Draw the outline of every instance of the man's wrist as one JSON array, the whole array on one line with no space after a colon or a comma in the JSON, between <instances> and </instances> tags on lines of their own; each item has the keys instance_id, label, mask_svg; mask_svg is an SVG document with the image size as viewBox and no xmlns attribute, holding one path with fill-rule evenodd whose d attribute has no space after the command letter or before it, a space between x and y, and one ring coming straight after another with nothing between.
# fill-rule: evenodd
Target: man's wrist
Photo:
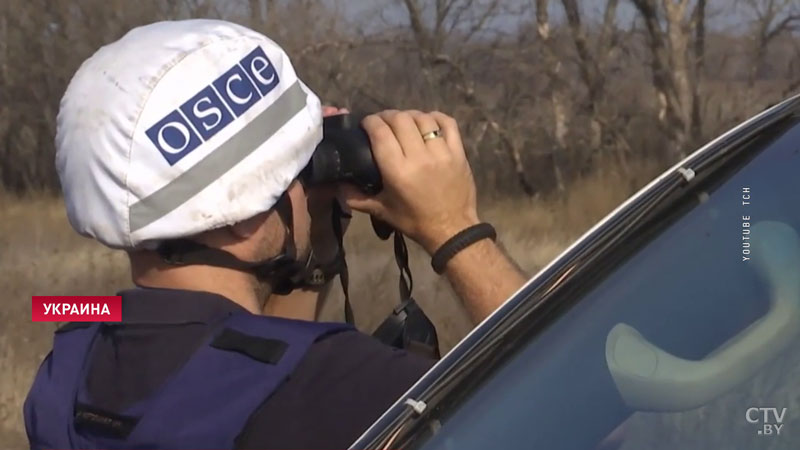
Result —
<instances>
[{"instance_id":1,"label":"man's wrist","mask_svg":"<svg viewBox=\"0 0 800 450\"><path fill-rule=\"evenodd\" d=\"M439 226L429 228L425 234L421 237L419 243L431 257L445 243L454 236L463 230L480 223L479 219L475 218L466 218L462 220L450 222Z\"/></svg>"},{"instance_id":2,"label":"man's wrist","mask_svg":"<svg viewBox=\"0 0 800 450\"><path fill-rule=\"evenodd\" d=\"M468 227L459 232L443 244L432 256L431 263L432 267L437 274L443 274L447 263L458 254L473 245L485 239L489 239L493 242L496 238L496 231L492 225L488 223L481 223Z\"/></svg>"}]
</instances>

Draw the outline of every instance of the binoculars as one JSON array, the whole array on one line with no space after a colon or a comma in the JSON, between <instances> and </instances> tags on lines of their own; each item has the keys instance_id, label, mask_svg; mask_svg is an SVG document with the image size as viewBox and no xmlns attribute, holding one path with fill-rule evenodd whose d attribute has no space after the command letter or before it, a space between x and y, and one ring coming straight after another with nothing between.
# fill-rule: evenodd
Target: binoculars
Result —
<instances>
[{"instance_id":1,"label":"binoculars","mask_svg":"<svg viewBox=\"0 0 800 450\"><path fill-rule=\"evenodd\" d=\"M347 182L354 185L366 194L371 195L379 193L382 188L381 176L373 157L369 137L360 125L361 117L350 114L343 114L323 118L323 139L316 149L309 163L301 175L303 181L310 185Z\"/></svg>"},{"instance_id":2,"label":"binoculars","mask_svg":"<svg viewBox=\"0 0 800 450\"><path fill-rule=\"evenodd\" d=\"M348 114L327 117L323 119L323 139L316 149L309 163L300 175L305 184L312 185L347 182L354 185L367 195L375 195L382 190L382 179L372 153L371 143L367 134L360 125L362 117ZM376 330L373 336L388 345L416 352L437 359L439 358L438 338L433 324L411 296L411 291L413 284L408 263L408 253L403 237L388 224L371 216L373 228L378 237L384 240L389 239L394 233L395 241L395 255L400 271L400 290L401 302ZM349 309L349 302L346 292L346 264L343 264L344 272L340 272L343 288L345 288L346 314ZM340 250L343 259L345 254Z\"/></svg>"}]
</instances>

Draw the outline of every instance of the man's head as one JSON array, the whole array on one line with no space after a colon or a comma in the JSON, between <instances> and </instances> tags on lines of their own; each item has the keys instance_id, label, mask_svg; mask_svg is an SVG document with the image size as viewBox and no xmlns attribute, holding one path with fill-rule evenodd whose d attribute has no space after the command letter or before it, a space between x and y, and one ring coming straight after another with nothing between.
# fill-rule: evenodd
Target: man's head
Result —
<instances>
[{"instance_id":1,"label":"man's head","mask_svg":"<svg viewBox=\"0 0 800 450\"><path fill-rule=\"evenodd\" d=\"M191 20L175 22L162 22L134 29L118 41L100 49L80 67L65 93L58 118L56 161L70 222L78 232L111 247L130 251L135 273L166 273L154 251L163 243L187 238L208 247L223 250L244 262L263 261L291 247L299 260L309 253L309 220L303 187L295 181L322 137L320 100L297 77L287 55L275 43L259 33L228 22L208 20Z\"/></svg>"}]
</instances>

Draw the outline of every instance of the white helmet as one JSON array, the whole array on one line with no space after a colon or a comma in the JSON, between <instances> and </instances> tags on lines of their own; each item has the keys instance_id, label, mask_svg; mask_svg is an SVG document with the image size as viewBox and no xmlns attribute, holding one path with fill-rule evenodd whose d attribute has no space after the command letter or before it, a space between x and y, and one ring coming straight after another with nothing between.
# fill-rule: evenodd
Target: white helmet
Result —
<instances>
[{"instance_id":1,"label":"white helmet","mask_svg":"<svg viewBox=\"0 0 800 450\"><path fill-rule=\"evenodd\" d=\"M57 121L56 162L70 222L77 232L115 248L156 248L161 242L236 223L272 208L310 159L322 136L322 116L319 98L298 78L287 55L279 46L265 36L236 24L213 20L190 20L157 23L133 29L119 40L100 49L82 65L73 78L63 98Z\"/></svg>"}]
</instances>

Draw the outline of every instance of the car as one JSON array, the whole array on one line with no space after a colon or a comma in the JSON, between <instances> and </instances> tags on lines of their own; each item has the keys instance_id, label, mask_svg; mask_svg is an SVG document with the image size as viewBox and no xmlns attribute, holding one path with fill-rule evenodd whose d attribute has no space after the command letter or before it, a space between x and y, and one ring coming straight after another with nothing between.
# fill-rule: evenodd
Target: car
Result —
<instances>
[{"instance_id":1,"label":"car","mask_svg":"<svg viewBox=\"0 0 800 450\"><path fill-rule=\"evenodd\" d=\"M800 96L781 102L717 138L656 178L576 241L450 351L352 445L351 449L488 449L800 449L800 149Z\"/></svg>"}]
</instances>

